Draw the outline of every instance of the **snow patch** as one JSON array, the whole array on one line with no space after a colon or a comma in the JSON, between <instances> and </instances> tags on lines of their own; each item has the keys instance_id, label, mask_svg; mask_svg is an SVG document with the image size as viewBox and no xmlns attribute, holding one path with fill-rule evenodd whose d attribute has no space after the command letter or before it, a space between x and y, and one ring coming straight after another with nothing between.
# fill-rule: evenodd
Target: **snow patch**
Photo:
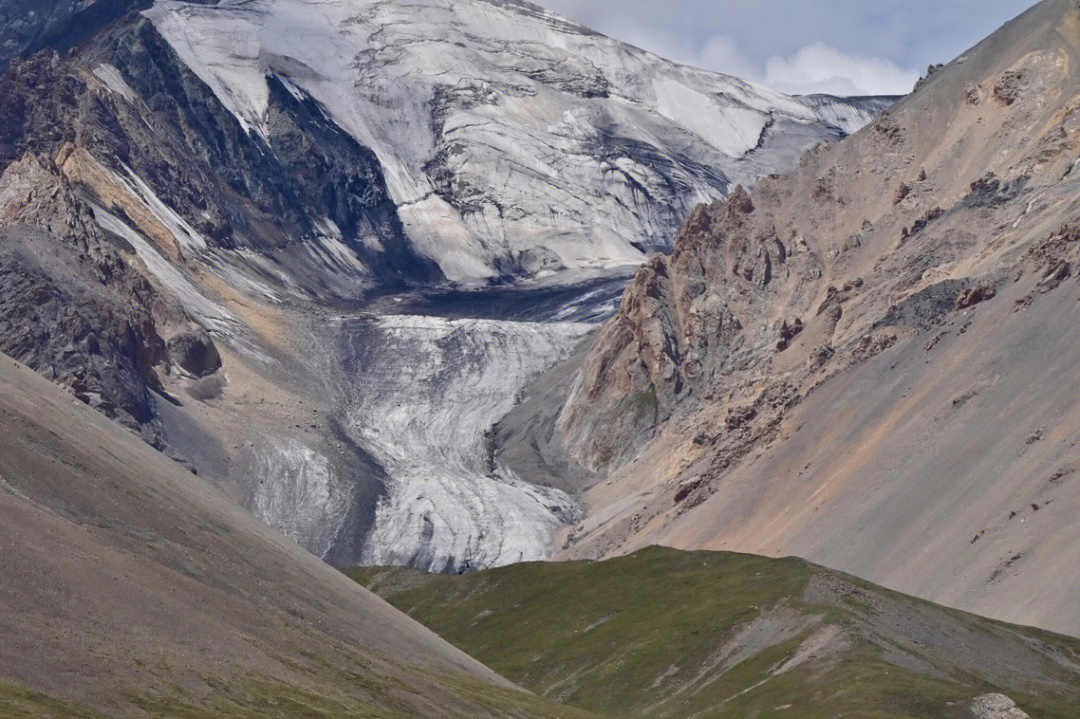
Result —
<instances>
[{"instance_id":1,"label":"snow patch","mask_svg":"<svg viewBox=\"0 0 1080 719\"><path fill-rule=\"evenodd\" d=\"M130 86L126 82L118 68L108 63L103 63L94 68L93 75L103 82L108 90L119 95L130 104L135 104L138 96Z\"/></svg>"},{"instance_id":2,"label":"snow patch","mask_svg":"<svg viewBox=\"0 0 1080 719\"><path fill-rule=\"evenodd\" d=\"M754 109L737 107L721 108L714 99L707 95L670 78L661 78L656 84L656 92L659 103L657 110L668 119L703 139L730 157L739 157L755 147L769 117Z\"/></svg>"},{"instance_id":3,"label":"snow patch","mask_svg":"<svg viewBox=\"0 0 1080 719\"><path fill-rule=\"evenodd\" d=\"M332 547L333 538L339 530L347 511L347 494L340 489L328 458L294 439L266 438L253 448L254 458L251 470L258 479L254 486L250 507L255 515L293 540L303 544L317 556L325 556Z\"/></svg>"},{"instance_id":4,"label":"snow patch","mask_svg":"<svg viewBox=\"0 0 1080 719\"><path fill-rule=\"evenodd\" d=\"M158 280L179 299L187 312L207 330L223 336L234 335L240 324L237 318L225 308L208 298L145 238L117 217L98 205L91 203L95 220L103 229L124 239L133 247L138 257Z\"/></svg>"}]
</instances>

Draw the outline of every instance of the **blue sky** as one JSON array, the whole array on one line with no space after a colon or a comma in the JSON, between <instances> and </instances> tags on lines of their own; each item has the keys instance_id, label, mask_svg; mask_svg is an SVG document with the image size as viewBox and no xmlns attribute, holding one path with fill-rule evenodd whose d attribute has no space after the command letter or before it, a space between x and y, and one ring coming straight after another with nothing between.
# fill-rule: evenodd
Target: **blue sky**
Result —
<instances>
[{"instance_id":1,"label":"blue sky","mask_svg":"<svg viewBox=\"0 0 1080 719\"><path fill-rule=\"evenodd\" d=\"M673 59L757 81L786 92L850 94L906 93L928 64L948 61L1030 6L1035 0L538 0L542 4L602 32Z\"/></svg>"}]
</instances>

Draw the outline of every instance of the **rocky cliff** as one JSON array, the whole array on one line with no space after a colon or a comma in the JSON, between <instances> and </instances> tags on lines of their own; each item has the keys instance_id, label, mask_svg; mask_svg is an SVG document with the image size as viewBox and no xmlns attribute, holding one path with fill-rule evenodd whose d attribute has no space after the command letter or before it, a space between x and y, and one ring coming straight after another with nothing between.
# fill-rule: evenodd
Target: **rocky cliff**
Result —
<instances>
[{"instance_id":1,"label":"rocky cliff","mask_svg":"<svg viewBox=\"0 0 1080 719\"><path fill-rule=\"evenodd\" d=\"M211 354L192 364L190 356L201 345L205 354L213 352L209 338L187 319L178 303L159 293L117 240L97 225L92 211L50 156L31 155L7 168L0 181L0 350L26 363L72 391L80 399L141 434L154 446L164 447L150 389L161 390L157 372L170 372L175 365L203 375L218 368Z\"/></svg>"},{"instance_id":2,"label":"rocky cliff","mask_svg":"<svg viewBox=\"0 0 1080 719\"><path fill-rule=\"evenodd\" d=\"M1077 561L1075 467L1080 417L1074 404L1076 347L1071 329L1077 321L1077 175L1073 169L1080 150L1080 10L1074 1L1048 0L939 71L872 125L839 144L825 144L806 155L797 170L693 211L682 227L671 257L655 257L639 273L585 361L557 424L574 456L609 477L586 496L590 518L571 535L571 554L602 555L652 543L802 555L901 589L1011 620L1078 632L1077 583L1066 569Z\"/></svg>"}]
</instances>

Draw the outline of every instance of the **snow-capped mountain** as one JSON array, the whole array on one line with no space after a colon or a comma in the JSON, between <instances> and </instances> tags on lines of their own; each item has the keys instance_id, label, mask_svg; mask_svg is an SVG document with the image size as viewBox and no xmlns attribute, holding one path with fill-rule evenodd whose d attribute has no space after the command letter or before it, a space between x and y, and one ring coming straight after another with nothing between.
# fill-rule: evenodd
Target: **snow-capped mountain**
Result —
<instances>
[{"instance_id":1,"label":"snow-capped mountain","mask_svg":"<svg viewBox=\"0 0 1080 719\"><path fill-rule=\"evenodd\" d=\"M98 0L19 6L0 0L0 10L19 17L0 63L12 58L0 83L0 350L32 366L221 486L260 518L332 563L397 562L450 571L546 557L559 530L579 513L573 497L531 471L510 471L492 452L493 431L534 379L568 356L604 317L648 249L668 249L688 208L795 165L803 147L852 132L881 110L888 99L794 98L671 62L595 33L526 3L473 0L205 0Z\"/></svg>"},{"instance_id":2,"label":"snow-capped mountain","mask_svg":"<svg viewBox=\"0 0 1080 719\"><path fill-rule=\"evenodd\" d=\"M602 269L641 263L646 250L670 248L677 227L693 205L727 195L733 186L791 166L807 146L856 131L885 107L888 99L793 98L728 77L673 63L599 34L531 4L512 0L225 0L213 6L162 0L146 13L160 33L252 135L269 138L269 78L280 80L300 99L313 98L332 121L377 155L409 238L422 254L435 260L448 279L469 282L571 269Z\"/></svg>"}]
</instances>

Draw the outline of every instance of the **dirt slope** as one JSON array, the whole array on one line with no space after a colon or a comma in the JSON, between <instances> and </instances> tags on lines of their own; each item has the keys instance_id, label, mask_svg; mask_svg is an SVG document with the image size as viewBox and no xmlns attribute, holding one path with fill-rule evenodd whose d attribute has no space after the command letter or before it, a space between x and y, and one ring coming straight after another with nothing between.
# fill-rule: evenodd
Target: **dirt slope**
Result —
<instances>
[{"instance_id":1,"label":"dirt slope","mask_svg":"<svg viewBox=\"0 0 1080 719\"><path fill-rule=\"evenodd\" d=\"M1075 520L1080 503L1080 412L1076 404L1080 288L1073 277L1080 255L1080 174L1072 170L1080 151L1080 8L1071 0L1046 0L931 77L875 124L838 145L808 153L798 170L691 213L671 258L654 258L640 273L585 361L555 427L574 458L605 477L584 495L589 517L568 536L566 556L608 556L653 543L805 557L907 592L1002 619L1080 634L1080 525Z\"/></svg>"},{"instance_id":2,"label":"dirt slope","mask_svg":"<svg viewBox=\"0 0 1080 719\"><path fill-rule=\"evenodd\" d=\"M130 715L139 708L160 716L310 716L312 711L365 716L554 715L507 682L232 505L219 493L127 432L22 365L0 355L0 577L0 679L112 715ZM0 686L0 714L30 705L27 716L52 713L49 703L6 685Z\"/></svg>"}]
</instances>

